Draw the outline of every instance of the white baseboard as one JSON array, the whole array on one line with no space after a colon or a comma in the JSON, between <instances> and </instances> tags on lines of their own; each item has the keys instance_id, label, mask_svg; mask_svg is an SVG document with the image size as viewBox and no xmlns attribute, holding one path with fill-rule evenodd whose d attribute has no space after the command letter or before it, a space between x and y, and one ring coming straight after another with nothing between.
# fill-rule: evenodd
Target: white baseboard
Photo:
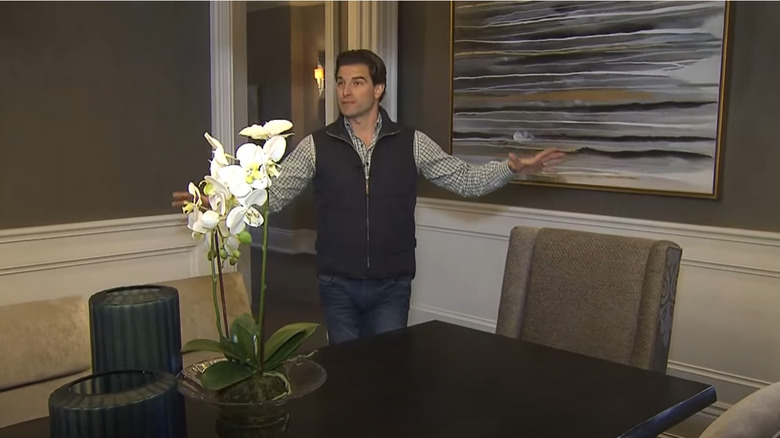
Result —
<instances>
[{"instance_id":1,"label":"white baseboard","mask_svg":"<svg viewBox=\"0 0 780 438\"><path fill-rule=\"evenodd\" d=\"M0 305L75 295L89 296L103 289L122 285L150 283L207 274L208 268L202 253L194 250L196 243L187 229L182 214L165 215L37 227L0 230Z\"/></svg>"},{"instance_id":2,"label":"white baseboard","mask_svg":"<svg viewBox=\"0 0 780 438\"><path fill-rule=\"evenodd\" d=\"M463 313L455 312L450 310L428 306L424 304L412 304L410 307L409 320L409 324L412 325L430 321L437 320L467 327L482 331L494 333L496 328L496 321L490 319L471 316Z\"/></svg>"}]
</instances>

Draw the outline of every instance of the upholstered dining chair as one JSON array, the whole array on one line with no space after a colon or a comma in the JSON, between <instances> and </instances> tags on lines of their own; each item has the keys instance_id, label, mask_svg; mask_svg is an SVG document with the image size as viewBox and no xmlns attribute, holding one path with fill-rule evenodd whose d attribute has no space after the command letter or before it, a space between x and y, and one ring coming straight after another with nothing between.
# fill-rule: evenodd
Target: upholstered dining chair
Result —
<instances>
[{"instance_id":1,"label":"upholstered dining chair","mask_svg":"<svg viewBox=\"0 0 780 438\"><path fill-rule=\"evenodd\" d=\"M535 228L518 226L511 230L501 294L496 333L615 362L666 373L677 281L682 249L673 242L552 228Z\"/></svg>"}]
</instances>

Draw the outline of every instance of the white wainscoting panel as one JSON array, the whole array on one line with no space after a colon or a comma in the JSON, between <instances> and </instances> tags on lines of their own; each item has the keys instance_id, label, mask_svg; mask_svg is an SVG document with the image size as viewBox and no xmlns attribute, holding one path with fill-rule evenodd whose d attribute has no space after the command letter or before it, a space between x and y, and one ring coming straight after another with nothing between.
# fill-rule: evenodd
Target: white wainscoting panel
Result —
<instances>
[{"instance_id":1,"label":"white wainscoting panel","mask_svg":"<svg viewBox=\"0 0 780 438\"><path fill-rule=\"evenodd\" d=\"M514 226L555 227L612 234L672 240L684 248L675 309L669 367L669 374L714 384L718 393L718 403L669 432L684 437L693 437L729 406L755 390L780 379L780 319L776 316L780 305L780 233L710 227L443 200L420 197L416 211L417 227L417 276L413 285L411 324L437 319L492 332L495 328L509 233Z\"/></svg>"},{"instance_id":2,"label":"white wainscoting panel","mask_svg":"<svg viewBox=\"0 0 780 438\"><path fill-rule=\"evenodd\" d=\"M0 305L54 298L69 295L82 295L87 297L103 289L125 285L149 283L209 274L209 267L203 253L195 248L196 244L186 227L184 217L180 214L156 216L4 230L0 230Z\"/></svg>"}]
</instances>

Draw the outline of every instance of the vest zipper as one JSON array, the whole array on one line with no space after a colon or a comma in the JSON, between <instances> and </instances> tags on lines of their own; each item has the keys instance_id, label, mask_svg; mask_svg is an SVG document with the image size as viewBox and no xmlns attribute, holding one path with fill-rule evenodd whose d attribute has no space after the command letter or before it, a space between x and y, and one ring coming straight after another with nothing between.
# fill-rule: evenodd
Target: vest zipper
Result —
<instances>
[{"instance_id":1,"label":"vest zipper","mask_svg":"<svg viewBox=\"0 0 780 438\"><path fill-rule=\"evenodd\" d=\"M364 169L366 187L365 185L366 201L366 241L367 271L370 271L370 188L369 190L370 182L370 167L371 157L373 150L367 151L368 155ZM381 139L387 136L396 134L401 131L397 131L389 133L380 134L376 140L372 148L375 149L378 145Z\"/></svg>"},{"instance_id":2,"label":"vest zipper","mask_svg":"<svg viewBox=\"0 0 780 438\"><path fill-rule=\"evenodd\" d=\"M365 182L366 204L366 248L367 252L366 254L367 270L370 271L370 210L369 205L370 199L369 195L370 161L370 152L369 157L367 161L364 169L365 173Z\"/></svg>"}]
</instances>

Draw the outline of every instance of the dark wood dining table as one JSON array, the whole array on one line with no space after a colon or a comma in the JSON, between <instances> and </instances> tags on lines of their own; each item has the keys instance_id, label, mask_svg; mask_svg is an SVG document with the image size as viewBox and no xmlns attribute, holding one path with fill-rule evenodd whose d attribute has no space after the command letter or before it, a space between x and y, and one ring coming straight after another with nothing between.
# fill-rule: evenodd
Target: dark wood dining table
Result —
<instances>
[{"instance_id":1,"label":"dark wood dining table","mask_svg":"<svg viewBox=\"0 0 780 438\"><path fill-rule=\"evenodd\" d=\"M618 437L654 437L717 401L715 389L709 385L568 352L438 321L431 321L394 332L323 348L312 357L329 372L326 383L315 392L286 404L290 417L286 436L293 438L385 438L563 437L613 438ZM215 438L215 412L207 406L187 400L187 431L181 435L187 438ZM0 438L49 438L49 419L43 418L0 429Z\"/></svg>"}]
</instances>

